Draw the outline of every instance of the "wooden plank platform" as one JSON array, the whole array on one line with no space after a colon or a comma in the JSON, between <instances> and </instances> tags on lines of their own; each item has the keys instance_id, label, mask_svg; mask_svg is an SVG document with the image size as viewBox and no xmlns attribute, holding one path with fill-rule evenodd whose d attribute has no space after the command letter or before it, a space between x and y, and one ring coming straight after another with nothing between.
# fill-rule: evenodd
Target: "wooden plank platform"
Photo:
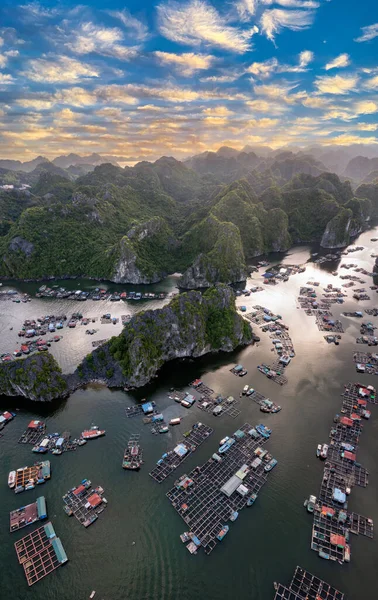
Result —
<instances>
[{"instance_id":1,"label":"wooden plank platform","mask_svg":"<svg viewBox=\"0 0 378 600\"><path fill-rule=\"evenodd\" d=\"M219 542L217 536L235 511L240 511L247 505L247 501L253 493L257 494L266 482L270 473L266 472L264 468L271 456L267 454L264 461L252 468L251 464L258 455L263 452L262 446L267 442L267 438L262 437L250 424L246 423L231 436L235 441L224 454L217 455L218 459L213 456L204 465L196 467L188 475L184 475L175 482L175 486L166 494L175 509L184 521L189 531L197 537L206 554L210 553ZM246 464L246 474L240 481L247 490L245 495L234 491L226 494L221 489L240 469Z\"/></svg>"},{"instance_id":2,"label":"wooden plank platform","mask_svg":"<svg viewBox=\"0 0 378 600\"><path fill-rule=\"evenodd\" d=\"M321 579L313 575L299 566L297 566L292 580L289 587L284 586L281 584L275 584L276 592L274 600L344 600L345 598L344 594Z\"/></svg>"},{"instance_id":3,"label":"wooden plank platform","mask_svg":"<svg viewBox=\"0 0 378 600\"><path fill-rule=\"evenodd\" d=\"M154 480L160 483L166 479L173 471L179 467L181 463L197 449L213 432L213 428L201 423L195 423L190 431L185 435L184 433L184 439L175 446L175 449L169 451L163 454L157 465L149 474Z\"/></svg>"}]
</instances>

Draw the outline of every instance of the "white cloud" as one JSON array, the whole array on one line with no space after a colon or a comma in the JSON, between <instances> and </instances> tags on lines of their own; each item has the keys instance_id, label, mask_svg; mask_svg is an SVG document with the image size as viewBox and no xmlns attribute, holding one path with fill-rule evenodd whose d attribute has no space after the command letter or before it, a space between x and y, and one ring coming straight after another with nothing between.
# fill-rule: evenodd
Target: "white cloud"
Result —
<instances>
[{"instance_id":1,"label":"white cloud","mask_svg":"<svg viewBox=\"0 0 378 600\"><path fill-rule=\"evenodd\" d=\"M65 45L73 52L80 55L95 53L105 56L109 56L123 60L129 60L135 56L137 52L137 48L123 45L124 40L124 36L121 30L117 27L109 28L98 26L91 22L85 22L80 25L77 30L71 31L67 25L68 32L64 33Z\"/></svg>"},{"instance_id":2,"label":"white cloud","mask_svg":"<svg viewBox=\"0 0 378 600\"><path fill-rule=\"evenodd\" d=\"M17 104L25 108L32 108L38 110L47 110L51 109L54 104L53 100L45 99L40 99L37 97L35 98L23 98L16 100Z\"/></svg>"},{"instance_id":3,"label":"white cloud","mask_svg":"<svg viewBox=\"0 0 378 600\"><path fill-rule=\"evenodd\" d=\"M48 8L44 6L38 2L30 2L30 3L23 5L18 6L21 10L22 19L26 21L34 21L38 20L42 18L49 18L53 17L58 13L58 9L54 8Z\"/></svg>"},{"instance_id":4,"label":"white cloud","mask_svg":"<svg viewBox=\"0 0 378 600\"><path fill-rule=\"evenodd\" d=\"M289 97L290 91L296 87L296 85L281 85L273 83L271 84L254 86L254 91L256 95L260 95L265 96L270 98L279 99L286 101L288 101Z\"/></svg>"},{"instance_id":5,"label":"white cloud","mask_svg":"<svg viewBox=\"0 0 378 600\"><path fill-rule=\"evenodd\" d=\"M6 66L7 62L7 57L4 55L0 54L0 68L4 68Z\"/></svg>"},{"instance_id":6,"label":"white cloud","mask_svg":"<svg viewBox=\"0 0 378 600\"><path fill-rule=\"evenodd\" d=\"M364 86L369 89L378 89L378 75L377 75L372 78L368 79L365 83Z\"/></svg>"},{"instance_id":7,"label":"white cloud","mask_svg":"<svg viewBox=\"0 0 378 600\"><path fill-rule=\"evenodd\" d=\"M126 29L129 31L131 31L134 37L138 41L144 41L148 38L149 34L147 25L132 15L130 13L125 7L122 11L108 11L108 14L121 21Z\"/></svg>"},{"instance_id":8,"label":"white cloud","mask_svg":"<svg viewBox=\"0 0 378 600\"><path fill-rule=\"evenodd\" d=\"M295 10L289 11L281 9L271 9L269 10L265 10L262 15L260 21L261 27L267 38L274 42L275 34L279 33L283 27L295 31L304 30L312 25L314 18L314 11Z\"/></svg>"},{"instance_id":9,"label":"white cloud","mask_svg":"<svg viewBox=\"0 0 378 600\"><path fill-rule=\"evenodd\" d=\"M261 4L268 5L277 4L286 8L310 8L312 9L317 8L320 6L319 2L312 0L261 0Z\"/></svg>"},{"instance_id":10,"label":"white cloud","mask_svg":"<svg viewBox=\"0 0 378 600\"><path fill-rule=\"evenodd\" d=\"M353 111L358 114L373 114L377 112L378 112L378 104L375 102L371 100L364 100L356 102L353 106Z\"/></svg>"},{"instance_id":11,"label":"white cloud","mask_svg":"<svg viewBox=\"0 0 378 600\"><path fill-rule=\"evenodd\" d=\"M36 82L55 83L75 83L82 79L91 78L95 78L99 76L99 71L94 67L90 65L65 56L47 59L41 58L29 60L26 66L26 70L21 73L25 77Z\"/></svg>"},{"instance_id":12,"label":"white cloud","mask_svg":"<svg viewBox=\"0 0 378 600\"><path fill-rule=\"evenodd\" d=\"M236 4L236 8L240 17L242 21L249 21L251 17L255 14L259 0L239 0Z\"/></svg>"},{"instance_id":13,"label":"white cloud","mask_svg":"<svg viewBox=\"0 0 378 600\"><path fill-rule=\"evenodd\" d=\"M7 74L0 73L0 85L5 85L12 84L14 81L13 77L11 75Z\"/></svg>"},{"instance_id":14,"label":"white cloud","mask_svg":"<svg viewBox=\"0 0 378 600\"><path fill-rule=\"evenodd\" d=\"M155 51L155 55L163 65L171 65L178 70L179 74L186 76L191 76L197 71L209 69L216 58L211 55L188 53L178 54L159 51Z\"/></svg>"},{"instance_id":15,"label":"white cloud","mask_svg":"<svg viewBox=\"0 0 378 600\"><path fill-rule=\"evenodd\" d=\"M261 78L267 78L271 76L277 69L279 63L276 58L272 58L262 62L254 62L247 68L247 72Z\"/></svg>"},{"instance_id":16,"label":"white cloud","mask_svg":"<svg viewBox=\"0 0 378 600\"><path fill-rule=\"evenodd\" d=\"M350 58L348 54L347 53L343 53L338 56L334 59L326 64L324 68L328 70L336 68L341 68L346 67L350 65Z\"/></svg>"},{"instance_id":17,"label":"white cloud","mask_svg":"<svg viewBox=\"0 0 378 600\"><path fill-rule=\"evenodd\" d=\"M252 29L244 30L229 25L227 19L221 16L215 8L203 0L191 0L185 4L170 1L157 7L159 28L162 35L168 39L179 43L191 45L205 44L220 47L226 50L238 53L244 53L251 48L250 38L259 31L255 25Z\"/></svg>"},{"instance_id":18,"label":"white cloud","mask_svg":"<svg viewBox=\"0 0 378 600\"><path fill-rule=\"evenodd\" d=\"M376 131L378 128L378 124L376 123L360 123L356 125L355 129L361 131Z\"/></svg>"},{"instance_id":19,"label":"white cloud","mask_svg":"<svg viewBox=\"0 0 378 600\"><path fill-rule=\"evenodd\" d=\"M229 72L229 74L222 74L205 77L201 78L200 80L201 82L220 83L231 83L239 79L244 73L237 71L233 71L235 72Z\"/></svg>"},{"instance_id":20,"label":"white cloud","mask_svg":"<svg viewBox=\"0 0 378 600\"><path fill-rule=\"evenodd\" d=\"M299 55L299 66L300 68L304 68L308 66L314 59L314 53L311 51L302 51Z\"/></svg>"},{"instance_id":21,"label":"white cloud","mask_svg":"<svg viewBox=\"0 0 378 600\"><path fill-rule=\"evenodd\" d=\"M4 54L6 56L12 58L19 56L19 52L20 51L11 49L12 50L5 51Z\"/></svg>"},{"instance_id":22,"label":"white cloud","mask_svg":"<svg viewBox=\"0 0 378 600\"><path fill-rule=\"evenodd\" d=\"M376 23L371 25L367 26L361 28L362 33L360 37L356 38L354 41L358 42L362 42L369 41L377 37L378 37L378 23Z\"/></svg>"},{"instance_id":23,"label":"white cloud","mask_svg":"<svg viewBox=\"0 0 378 600\"><path fill-rule=\"evenodd\" d=\"M356 75L352 75L346 76L337 75L335 76L319 76L316 78L315 85L320 93L327 94L345 95L352 91L355 91L358 82L358 78Z\"/></svg>"}]
</instances>

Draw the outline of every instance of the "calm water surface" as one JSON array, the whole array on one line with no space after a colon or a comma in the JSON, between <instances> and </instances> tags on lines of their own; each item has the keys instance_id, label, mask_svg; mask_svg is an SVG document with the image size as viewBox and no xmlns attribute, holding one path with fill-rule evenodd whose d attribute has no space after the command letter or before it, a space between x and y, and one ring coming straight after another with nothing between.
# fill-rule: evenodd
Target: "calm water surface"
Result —
<instances>
[{"instance_id":1,"label":"calm water surface","mask_svg":"<svg viewBox=\"0 0 378 600\"><path fill-rule=\"evenodd\" d=\"M352 359L359 327L358 320L341 317L346 331L339 347L326 344L313 319L298 309L296 300L300 286L310 280L338 284L343 282L329 273L337 267L337 262L319 266L308 263L306 273L291 277L289 282L266 288L263 292L236 300L249 308L258 303L281 313L291 332L297 355L287 371L289 382L282 388L259 374L255 366L273 359L269 337L263 333L259 344L233 354L168 364L153 385L132 395L95 386L75 393L66 402L55 404L26 404L2 398L1 409L20 407L16 418L4 429L0 444L0 472L2 509L0 513L0 558L2 569L1 599L85 600L93 589L97 590L96 598L107 600L172 600L213 599L268 600L274 597L273 581L289 582L295 567L299 564L343 590L350 600L376 600L378 593L378 548L376 540L351 536L351 563L342 566L321 560L310 548L312 520L303 507L304 499L319 490L323 466L315 457L316 444L327 441L333 417L340 409L343 384L357 378ZM217 448L219 440L245 422L264 422L273 428L273 434L267 446L279 462L253 507L242 512L225 539L210 556L190 556L178 537L186 527L164 495L174 482L173 476L159 486L147 474L164 451L170 448L193 423L199 419L216 428L212 437L176 471L176 477L206 461ZM40 493L46 496L49 515L69 557L68 564L29 589L12 545L28 531L9 534L9 511L34 500ZM31 418L41 418L47 422L48 432L69 430L74 437L93 422L106 430L106 437L91 442L73 453L50 457L53 478L42 487L16 496L6 486L9 470L34 462L31 447L18 445L17 440ZM283 406L278 415L263 415L256 404L245 398L241 400L241 414L236 420L226 416L218 418L203 413L195 406L188 412L168 400L167 393L172 386L181 388L198 375L216 391L237 396L247 382ZM141 310L146 305L33 299L30 304L0 303L1 351L13 351L18 340L17 331L24 318L62 312L69 315L79 309L85 316L98 316L106 312L119 315ZM372 406L372 419L365 426L357 459L370 470L370 482L366 489L354 487L348 508L378 521L378 471L376 465L378 450L378 407ZM63 511L62 495L85 477L104 487L109 505L95 525L86 530L73 518L68 518ZM139 418L126 419L124 409L143 397L155 400L167 418L180 414L184 417L181 424L164 436L153 436ZM64 339L52 348L64 370L69 372L91 348L92 338L78 328L63 332ZM123 450L131 433L140 433L146 462L139 473L125 473L121 467ZM354 262L370 270L373 260L370 255L378 246L369 241L374 232L363 233L356 242L367 249L342 258L342 262ZM309 257L309 247L297 247L280 260L286 263L305 263ZM250 372L244 380L234 377L228 370L237 362L242 363ZM96 326L100 339L119 333L121 325ZM357 303L351 300L353 287L346 303L332 308L335 317L343 310L356 310ZM176 279L170 279L154 289L174 290ZM359 308L377 305L377 295L371 291L371 301L359 303ZM367 384L377 385L378 377L358 375ZM32 283L17 288L28 292ZM249 285L262 279L256 273ZM156 307L163 303L153 302L147 306ZM72 287L85 287L74 281Z\"/></svg>"}]
</instances>

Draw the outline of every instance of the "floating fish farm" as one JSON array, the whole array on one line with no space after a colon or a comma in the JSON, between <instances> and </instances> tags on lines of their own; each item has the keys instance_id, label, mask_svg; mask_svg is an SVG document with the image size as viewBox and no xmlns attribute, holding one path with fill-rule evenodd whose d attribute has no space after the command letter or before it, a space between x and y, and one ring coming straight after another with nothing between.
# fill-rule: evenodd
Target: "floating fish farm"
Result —
<instances>
[{"instance_id":1,"label":"floating fish farm","mask_svg":"<svg viewBox=\"0 0 378 600\"><path fill-rule=\"evenodd\" d=\"M344 594L321 579L313 575L297 565L291 584L287 587L279 583L275 583L276 594L273 600L345 600Z\"/></svg>"},{"instance_id":2,"label":"floating fish farm","mask_svg":"<svg viewBox=\"0 0 378 600\"><path fill-rule=\"evenodd\" d=\"M18 443L35 445L39 444L42 440L44 436L46 430L46 426L44 422L37 420L32 420L18 441Z\"/></svg>"},{"instance_id":3,"label":"floating fish farm","mask_svg":"<svg viewBox=\"0 0 378 600\"><path fill-rule=\"evenodd\" d=\"M50 522L14 543L19 563L23 566L28 585L31 586L68 561L68 559L61 542L57 536L51 523Z\"/></svg>"},{"instance_id":4,"label":"floating fish farm","mask_svg":"<svg viewBox=\"0 0 378 600\"><path fill-rule=\"evenodd\" d=\"M229 531L228 521L234 521L244 507L253 505L262 486L266 483L269 473L278 462L262 447L270 436L271 430L262 425L254 427L246 423L231 436L221 440L219 450L204 465L195 467L192 472L179 478L167 495L172 505L184 521L189 531L181 536L183 542L191 540L186 548L194 554L201 546L206 554L210 553Z\"/></svg>"},{"instance_id":5,"label":"floating fish farm","mask_svg":"<svg viewBox=\"0 0 378 600\"><path fill-rule=\"evenodd\" d=\"M159 483L163 481L189 456L213 433L213 429L205 424L199 422L194 424L191 430L184 434L185 439L177 444L174 449L163 454L157 463L157 465L149 474L153 479Z\"/></svg>"},{"instance_id":6,"label":"floating fish farm","mask_svg":"<svg viewBox=\"0 0 378 600\"><path fill-rule=\"evenodd\" d=\"M331 428L329 445L323 445L325 462L323 477L319 494L313 513L314 520L313 525L311 547L322 558L335 561L341 564L350 561L350 533L373 538L373 520L367 517L347 511L348 503L348 498L354 486L366 487L368 483L368 471L356 461L359 439L363 430L362 419L367 420L371 417L366 405L370 402L376 403L375 389L371 386L365 387L357 383L345 385L341 413L334 418L335 425Z\"/></svg>"},{"instance_id":7,"label":"floating fish farm","mask_svg":"<svg viewBox=\"0 0 378 600\"><path fill-rule=\"evenodd\" d=\"M47 514L46 503L44 496L41 496L34 502L26 506L21 507L15 510L10 512L10 532L18 531L18 530L27 526L39 520L41 521L47 518Z\"/></svg>"},{"instance_id":8,"label":"floating fish farm","mask_svg":"<svg viewBox=\"0 0 378 600\"><path fill-rule=\"evenodd\" d=\"M65 513L69 516L74 515L79 522L86 528L96 521L107 505L107 501L103 496L104 491L102 487L92 488L91 481L86 479L84 479L79 486L73 488L67 492L63 497Z\"/></svg>"}]
</instances>

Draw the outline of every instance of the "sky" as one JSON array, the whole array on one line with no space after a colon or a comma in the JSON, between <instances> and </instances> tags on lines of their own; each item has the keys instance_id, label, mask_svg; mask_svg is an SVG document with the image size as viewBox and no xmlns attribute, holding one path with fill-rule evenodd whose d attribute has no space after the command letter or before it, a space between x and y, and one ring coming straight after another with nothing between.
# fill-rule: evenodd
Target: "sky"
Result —
<instances>
[{"instance_id":1,"label":"sky","mask_svg":"<svg viewBox=\"0 0 378 600\"><path fill-rule=\"evenodd\" d=\"M181 158L225 145L240 149L245 146L267 145L273 148L319 144L327 146L378 143L378 2L374 0L176 0L138 0L77 3L73 2L23 2L3 0L0 6L0 157L28 160L40 154L49 158L73 152L83 155L95 152L122 158L126 161L153 160L163 155Z\"/></svg>"}]
</instances>

